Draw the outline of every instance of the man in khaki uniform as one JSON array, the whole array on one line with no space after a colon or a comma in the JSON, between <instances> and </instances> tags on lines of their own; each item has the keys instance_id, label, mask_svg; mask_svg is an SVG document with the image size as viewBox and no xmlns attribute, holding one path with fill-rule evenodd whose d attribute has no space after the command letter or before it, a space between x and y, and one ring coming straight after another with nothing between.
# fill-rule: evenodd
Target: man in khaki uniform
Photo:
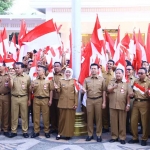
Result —
<instances>
[{"instance_id":1,"label":"man in khaki uniform","mask_svg":"<svg viewBox=\"0 0 150 150\"><path fill-rule=\"evenodd\" d=\"M90 68L91 72L91 76L85 79L82 91L87 93L87 99L86 103L87 113L87 120L88 136L86 139L86 141L91 141L89 140L93 139L93 124L94 116L95 114L96 124L96 128L97 142L101 142L102 140L101 136L102 132L102 108L104 109L106 106L106 90L105 81L103 77L98 76L98 71L99 67L98 65L94 63L95 64L91 64Z\"/></svg>"},{"instance_id":2,"label":"man in khaki uniform","mask_svg":"<svg viewBox=\"0 0 150 150\"><path fill-rule=\"evenodd\" d=\"M136 79L134 83L133 90L134 88L134 95L135 99L133 103L133 107L131 117L131 128L133 136L133 138L127 142L131 144L134 143L139 143L138 132L138 127L139 115L141 116L141 120L143 129L143 133L141 143L142 146L146 146L147 145L148 133L148 124L149 106L149 101L148 103L149 94L148 90L150 87L150 81L147 76L146 77L147 72L146 68L140 68L138 71L138 73L139 79Z\"/></svg>"},{"instance_id":3,"label":"man in khaki uniform","mask_svg":"<svg viewBox=\"0 0 150 150\"><path fill-rule=\"evenodd\" d=\"M45 137L47 138L50 138L49 129L49 107L52 103L52 82L48 80L44 80L46 79L45 75L46 71L46 68L43 66L39 66L37 72L38 74L38 78L34 81L31 84L31 91L33 91L34 95L33 105L34 123L34 132L31 138L35 138L35 137L39 136L40 128L40 115L42 111L43 122L44 126ZM54 90L54 87L53 88Z\"/></svg>"},{"instance_id":4,"label":"man in khaki uniform","mask_svg":"<svg viewBox=\"0 0 150 150\"><path fill-rule=\"evenodd\" d=\"M133 88L133 84L136 79L133 75L133 70L134 72L133 67L132 65L127 65L126 68L126 76L128 81L131 85L132 89ZM126 132L128 133L132 133L130 132L131 128L130 130L131 126L131 112L133 104L134 97L130 97L130 109L127 113L126 128Z\"/></svg>"},{"instance_id":5,"label":"man in khaki uniform","mask_svg":"<svg viewBox=\"0 0 150 150\"><path fill-rule=\"evenodd\" d=\"M10 121L10 95L9 80L9 75L6 73L5 68L6 70L5 63L0 63L0 129L3 129L4 133L4 135L8 137L9 135L8 129L10 126L9 119Z\"/></svg>"},{"instance_id":6,"label":"man in khaki uniform","mask_svg":"<svg viewBox=\"0 0 150 150\"><path fill-rule=\"evenodd\" d=\"M102 110L102 119L103 121L102 120L103 124L103 133L109 132L109 98L107 94L106 95L106 108ZM109 60L107 64L108 69L109 70L103 73L103 78L104 78L106 83L106 87L107 87L110 81L115 77L114 73L112 69L114 65L114 61L113 60ZM108 93L107 90L106 93Z\"/></svg>"},{"instance_id":7,"label":"man in khaki uniform","mask_svg":"<svg viewBox=\"0 0 150 150\"><path fill-rule=\"evenodd\" d=\"M57 106L58 104L59 97L59 93L56 91L58 90L54 90L53 93L53 97L52 104L50 108L50 116L52 117L50 117L52 129L50 132L53 133L57 133L58 131L58 126L59 114L59 110ZM54 83L58 85L59 80L62 78L63 78L63 73L61 73L61 63L59 62L55 62L54 65L54 72L53 83Z\"/></svg>"},{"instance_id":8,"label":"man in khaki uniform","mask_svg":"<svg viewBox=\"0 0 150 150\"><path fill-rule=\"evenodd\" d=\"M17 62L16 61L15 66L16 75L12 77L10 75L10 79L11 95L11 129L11 133L9 137L11 138L17 136L18 119L19 113L19 112L21 113L22 125L23 136L24 138L28 138L29 136L27 132L28 132L28 107L30 104L30 94L29 90L30 82L30 77L25 73L23 73L24 68L24 64L21 62Z\"/></svg>"},{"instance_id":9,"label":"man in khaki uniform","mask_svg":"<svg viewBox=\"0 0 150 150\"><path fill-rule=\"evenodd\" d=\"M129 94L132 94L133 92L130 84L123 81L124 70L118 68L115 72L116 74L116 79L114 79L109 83L108 88L109 96L110 102L109 100L110 116L111 130L111 134L112 140L111 138L110 142L114 142L118 141L118 137L120 139L120 143L123 144L125 144L126 134L126 112L129 111L130 105L130 101ZM118 125L119 123L119 127Z\"/></svg>"}]
</instances>

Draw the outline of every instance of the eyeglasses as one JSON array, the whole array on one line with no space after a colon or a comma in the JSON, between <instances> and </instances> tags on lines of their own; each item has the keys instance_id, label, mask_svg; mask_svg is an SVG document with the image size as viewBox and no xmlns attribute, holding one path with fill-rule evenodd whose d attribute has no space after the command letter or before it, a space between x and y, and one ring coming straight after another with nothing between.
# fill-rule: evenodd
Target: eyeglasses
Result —
<instances>
[{"instance_id":1,"label":"eyeglasses","mask_svg":"<svg viewBox=\"0 0 150 150\"><path fill-rule=\"evenodd\" d=\"M142 75L146 73L138 72L138 74L141 74Z\"/></svg>"},{"instance_id":2,"label":"eyeglasses","mask_svg":"<svg viewBox=\"0 0 150 150\"><path fill-rule=\"evenodd\" d=\"M128 71L133 70L131 69L125 69Z\"/></svg>"}]
</instances>

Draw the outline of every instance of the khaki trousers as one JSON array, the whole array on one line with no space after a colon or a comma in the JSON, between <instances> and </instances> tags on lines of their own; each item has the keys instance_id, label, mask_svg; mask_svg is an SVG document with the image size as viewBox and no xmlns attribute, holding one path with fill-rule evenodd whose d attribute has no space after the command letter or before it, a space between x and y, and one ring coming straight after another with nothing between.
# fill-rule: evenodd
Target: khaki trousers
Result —
<instances>
[{"instance_id":1,"label":"khaki trousers","mask_svg":"<svg viewBox=\"0 0 150 150\"><path fill-rule=\"evenodd\" d=\"M112 139L116 139L119 138L121 140L125 140L126 138L126 114L127 114L125 110L114 109L110 108L110 119L111 129L111 133Z\"/></svg>"},{"instance_id":2,"label":"khaki trousers","mask_svg":"<svg viewBox=\"0 0 150 150\"><path fill-rule=\"evenodd\" d=\"M131 117L131 129L133 136L133 140L137 140L138 138L138 130L139 114L141 117L141 119L143 130L142 140L147 140L148 138L148 123L149 107L149 102L147 101L140 102L136 101L133 102L133 107Z\"/></svg>"},{"instance_id":3,"label":"khaki trousers","mask_svg":"<svg viewBox=\"0 0 150 150\"><path fill-rule=\"evenodd\" d=\"M50 107L50 113L51 115L50 116L51 120L50 118L52 129L57 130L58 130L58 126L59 116L59 108L57 107L58 103L58 99L53 99L52 104Z\"/></svg>"},{"instance_id":4,"label":"khaki trousers","mask_svg":"<svg viewBox=\"0 0 150 150\"><path fill-rule=\"evenodd\" d=\"M94 128L93 124L94 118L95 115L96 125L96 134L97 136L101 136L102 132L102 98L97 99L95 100L89 99L87 98L86 104L87 106L86 105L87 110L86 108L87 112L87 124L88 136L92 136L93 134L93 126Z\"/></svg>"},{"instance_id":5,"label":"khaki trousers","mask_svg":"<svg viewBox=\"0 0 150 150\"><path fill-rule=\"evenodd\" d=\"M102 109L102 118L103 128L105 129L109 129L109 99L110 98L106 97L106 108L104 109Z\"/></svg>"},{"instance_id":6,"label":"khaki trousers","mask_svg":"<svg viewBox=\"0 0 150 150\"><path fill-rule=\"evenodd\" d=\"M9 123L10 117L10 94L6 95L2 95L4 96L0 95L0 129L3 129L4 132L8 132L8 128L10 127L10 121Z\"/></svg>"},{"instance_id":7,"label":"khaki trousers","mask_svg":"<svg viewBox=\"0 0 150 150\"><path fill-rule=\"evenodd\" d=\"M48 104L49 98L41 99L37 99L39 98L34 97L33 104L33 113L34 119L33 117L34 125L34 131L35 133L39 133L40 131L40 115L42 111L42 115L44 127L44 131L45 133L49 133L50 129L49 128L50 123L49 125L49 108Z\"/></svg>"},{"instance_id":8,"label":"khaki trousers","mask_svg":"<svg viewBox=\"0 0 150 150\"><path fill-rule=\"evenodd\" d=\"M22 121L22 129L23 133L27 133L28 129L28 107L27 103L28 99L28 96L18 97L20 98L12 96L11 99L11 118L12 116L11 125L11 129L12 133L17 133L18 121L19 116L19 112L20 112Z\"/></svg>"}]
</instances>

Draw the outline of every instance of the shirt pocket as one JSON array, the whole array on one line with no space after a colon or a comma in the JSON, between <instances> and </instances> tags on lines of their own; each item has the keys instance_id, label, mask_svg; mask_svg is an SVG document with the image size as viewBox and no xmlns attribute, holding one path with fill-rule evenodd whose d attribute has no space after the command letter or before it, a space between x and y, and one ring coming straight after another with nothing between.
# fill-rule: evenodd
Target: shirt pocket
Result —
<instances>
[{"instance_id":1,"label":"shirt pocket","mask_svg":"<svg viewBox=\"0 0 150 150\"><path fill-rule=\"evenodd\" d=\"M49 88L49 83L44 83L43 85L43 89L46 90L50 89Z\"/></svg>"},{"instance_id":2,"label":"shirt pocket","mask_svg":"<svg viewBox=\"0 0 150 150\"><path fill-rule=\"evenodd\" d=\"M27 80L21 80L21 86L22 90L27 90Z\"/></svg>"},{"instance_id":3,"label":"shirt pocket","mask_svg":"<svg viewBox=\"0 0 150 150\"><path fill-rule=\"evenodd\" d=\"M2 78L0 78L0 86L2 86Z\"/></svg>"}]
</instances>

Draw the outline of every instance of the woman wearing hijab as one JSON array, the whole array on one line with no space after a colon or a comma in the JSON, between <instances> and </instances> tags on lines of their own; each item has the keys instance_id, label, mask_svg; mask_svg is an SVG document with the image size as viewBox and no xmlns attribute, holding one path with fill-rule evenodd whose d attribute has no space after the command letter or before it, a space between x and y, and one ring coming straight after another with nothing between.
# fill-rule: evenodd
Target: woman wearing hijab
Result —
<instances>
[{"instance_id":1,"label":"woman wearing hijab","mask_svg":"<svg viewBox=\"0 0 150 150\"><path fill-rule=\"evenodd\" d=\"M74 79L72 78L73 74L73 70L69 68L67 68L64 73L64 78L59 81L58 85L54 84L56 91L60 93L58 104L59 112L59 119L58 130L58 134L56 138L56 140L62 139L61 138L62 136L66 138L66 139L70 139L74 134L74 130L75 116L75 111L77 107L78 103L78 95L75 90Z\"/></svg>"}]
</instances>

